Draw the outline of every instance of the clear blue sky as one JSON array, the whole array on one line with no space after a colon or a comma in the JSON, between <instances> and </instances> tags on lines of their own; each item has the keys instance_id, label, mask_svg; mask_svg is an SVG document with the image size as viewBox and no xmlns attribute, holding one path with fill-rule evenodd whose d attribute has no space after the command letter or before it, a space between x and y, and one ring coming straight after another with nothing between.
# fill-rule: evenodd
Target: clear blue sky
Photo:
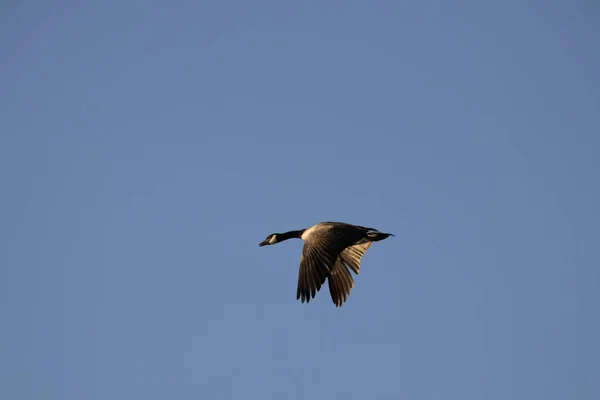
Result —
<instances>
[{"instance_id":1,"label":"clear blue sky","mask_svg":"<svg viewBox=\"0 0 600 400\"><path fill-rule=\"evenodd\" d=\"M585 400L600 398L600 160L600 8L595 1L448 1L365 2L202 1L168 2L166 1L4 2L0 15L0 182L0 398L10 400L153 399L330 399ZM264 248L257 246L269 233L304 228L324 220L340 220L395 233L396 237L375 244L366 254L352 294L343 308L335 309L326 287L308 306L295 300L301 240Z\"/></svg>"}]
</instances>

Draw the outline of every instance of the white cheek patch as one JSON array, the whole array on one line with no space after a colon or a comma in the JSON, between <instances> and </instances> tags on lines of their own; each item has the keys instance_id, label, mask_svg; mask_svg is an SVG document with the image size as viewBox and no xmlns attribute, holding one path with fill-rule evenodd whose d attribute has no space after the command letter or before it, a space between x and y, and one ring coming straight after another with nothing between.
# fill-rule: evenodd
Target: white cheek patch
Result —
<instances>
[{"instance_id":1,"label":"white cheek patch","mask_svg":"<svg viewBox=\"0 0 600 400\"><path fill-rule=\"evenodd\" d=\"M275 244L276 242L276 236L272 236L269 241L269 244Z\"/></svg>"}]
</instances>

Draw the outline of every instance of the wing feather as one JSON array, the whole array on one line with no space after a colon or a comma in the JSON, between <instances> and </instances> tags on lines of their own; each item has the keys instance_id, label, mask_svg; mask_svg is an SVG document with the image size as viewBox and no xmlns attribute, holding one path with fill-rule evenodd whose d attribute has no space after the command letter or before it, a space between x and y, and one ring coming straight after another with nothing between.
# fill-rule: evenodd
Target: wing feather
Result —
<instances>
[{"instance_id":1,"label":"wing feather","mask_svg":"<svg viewBox=\"0 0 600 400\"><path fill-rule=\"evenodd\" d=\"M346 266L344 264L341 258L338 259L328 279L329 288L331 297L335 305L339 307L346 301L354 284L352 277Z\"/></svg>"},{"instance_id":2,"label":"wing feather","mask_svg":"<svg viewBox=\"0 0 600 400\"><path fill-rule=\"evenodd\" d=\"M354 245L348 247L341 252L340 256L343 260L346 265L351 268L354 273L358 275L360 270L360 263L363 256L371 245L373 243L370 241L366 241L364 242L360 242Z\"/></svg>"},{"instance_id":3,"label":"wing feather","mask_svg":"<svg viewBox=\"0 0 600 400\"><path fill-rule=\"evenodd\" d=\"M334 263L331 256L322 251L319 251L317 247L306 242L303 248L300 264L297 294L297 299L301 299L302 302L309 302L311 298L314 298L329 275Z\"/></svg>"}]
</instances>

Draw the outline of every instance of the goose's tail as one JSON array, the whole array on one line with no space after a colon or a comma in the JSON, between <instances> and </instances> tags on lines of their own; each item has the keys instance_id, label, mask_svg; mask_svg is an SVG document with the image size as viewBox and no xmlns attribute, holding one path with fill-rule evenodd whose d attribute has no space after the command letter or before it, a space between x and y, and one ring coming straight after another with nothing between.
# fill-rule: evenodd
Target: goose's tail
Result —
<instances>
[{"instance_id":1,"label":"goose's tail","mask_svg":"<svg viewBox=\"0 0 600 400\"><path fill-rule=\"evenodd\" d=\"M384 233L374 230L369 230L366 235L368 239L374 242L382 240L387 238L391 236L395 236L394 234L388 233Z\"/></svg>"}]
</instances>

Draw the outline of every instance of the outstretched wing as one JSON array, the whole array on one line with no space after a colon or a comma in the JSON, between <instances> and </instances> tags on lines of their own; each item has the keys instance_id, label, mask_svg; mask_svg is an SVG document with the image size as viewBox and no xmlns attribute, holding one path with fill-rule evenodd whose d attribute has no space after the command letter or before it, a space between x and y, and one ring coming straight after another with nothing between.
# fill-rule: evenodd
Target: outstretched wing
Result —
<instances>
[{"instance_id":1,"label":"outstretched wing","mask_svg":"<svg viewBox=\"0 0 600 400\"><path fill-rule=\"evenodd\" d=\"M360 270L360 263L363 256L371 245L373 243L369 240L363 240L354 245L348 247L341 252L340 256L345 264L352 269L354 273L358 275Z\"/></svg>"},{"instance_id":2,"label":"outstretched wing","mask_svg":"<svg viewBox=\"0 0 600 400\"><path fill-rule=\"evenodd\" d=\"M328 278L328 283L332 300L337 307L341 307L343 303L347 300L351 290L354 286L354 281L348 269L349 268L357 275L360 269L360 262L363 255L371 245L371 241L364 241L348 247L341 252Z\"/></svg>"},{"instance_id":3,"label":"outstretched wing","mask_svg":"<svg viewBox=\"0 0 600 400\"><path fill-rule=\"evenodd\" d=\"M328 284L331 297L335 305L339 308L344 303L349 295L351 290L354 286L354 282L352 276L340 257L336 262L332 271L328 278Z\"/></svg>"},{"instance_id":4,"label":"outstretched wing","mask_svg":"<svg viewBox=\"0 0 600 400\"><path fill-rule=\"evenodd\" d=\"M297 299L301 299L302 302L309 302L312 297L313 299L318 292L333 268L337 255L331 252L309 243L305 243L302 253L299 272L297 292Z\"/></svg>"},{"instance_id":5,"label":"outstretched wing","mask_svg":"<svg viewBox=\"0 0 600 400\"><path fill-rule=\"evenodd\" d=\"M364 236L364 232L351 226L340 226L324 224L315 226L307 231L304 238L305 242L302 253L300 264L297 293L297 299L301 299L302 302L309 302L316 294L334 269L339 256L345 249L361 240ZM356 255L349 253L348 257L353 266L357 265L355 264Z\"/></svg>"}]
</instances>

